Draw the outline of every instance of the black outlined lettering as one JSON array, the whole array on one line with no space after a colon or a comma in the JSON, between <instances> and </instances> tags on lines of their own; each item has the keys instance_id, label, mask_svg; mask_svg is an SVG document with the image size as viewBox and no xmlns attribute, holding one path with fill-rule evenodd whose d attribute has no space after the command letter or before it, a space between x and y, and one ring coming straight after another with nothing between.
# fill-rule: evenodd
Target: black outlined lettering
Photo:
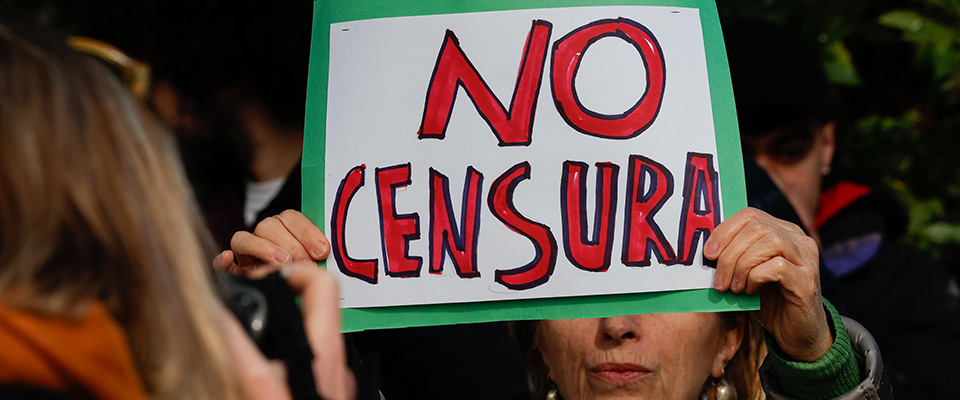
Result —
<instances>
[{"instance_id":1,"label":"black outlined lettering","mask_svg":"<svg viewBox=\"0 0 960 400\"><path fill-rule=\"evenodd\" d=\"M462 86L480 114L487 123L499 141L498 146L529 146L532 140L532 129L552 27L548 21L534 20L527 38L509 111L505 108L480 75L461 48L458 39L452 31L447 30L427 91L422 121L418 134L419 139L430 138L444 139L458 90Z\"/></svg>"},{"instance_id":2,"label":"black outlined lettering","mask_svg":"<svg viewBox=\"0 0 960 400\"><path fill-rule=\"evenodd\" d=\"M488 206L491 212L505 225L515 232L529 239L534 245L536 254L533 260L524 266L509 270L495 270L495 281L510 289L519 290L534 288L547 282L552 274L556 265L557 253L557 243L549 227L531 220L521 215L514 205L513 200L513 193L519 183L530 178L531 168L529 162L523 162L516 165L504 173L492 183L488 196Z\"/></svg>"},{"instance_id":3,"label":"black outlined lettering","mask_svg":"<svg viewBox=\"0 0 960 400\"><path fill-rule=\"evenodd\" d=\"M651 265L651 252L661 264L672 265L676 263L676 257L673 248L654 219L655 216L673 193L674 181L672 174L666 167L649 158L638 155L630 155L625 216L625 229L623 247L621 258L624 266L645 267ZM643 190L649 185L649 190Z\"/></svg>"},{"instance_id":4,"label":"black outlined lettering","mask_svg":"<svg viewBox=\"0 0 960 400\"><path fill-rule=\"evenodd\" d=\"M354 259L348 255L346 244L345 223L350 203L360 187L364 186L366 165L361 165L351 169L341 182L335 199L331 219L331 248L339 269L344 275L356 278L371 284L378 284L378 263L376 259L360 260Z\"/></svg>"},{"instance_id":5,"label":"black outlined lettering","mask_svg":"<svg viewBox=\"0 0 960 400\"><path fill-rule=\"evenodd\" d=\"M420 238L419 217L417 213L405 214L397 214L395 201L396 197L396 189L408 186L411 182L411 164L407 163L389 167L376 169L376 180L378 205L380 218L381 242L386 275L393 277L419 277L422 264L422 257L409 255L409 241Z\"/></svg>"},{"instance_id":6,"label":"black outlined lettering","mask_svg":"<svg viewBox=\"0 0 960 400\"><path fill-rule=\"evenodd\" d=\"M586 187L588 164L580 162L564 161L561 178L560 205L562 223L564 251L568 259L574 266L587 271L602 272L607 270L610 266L613 243L619 166L611 163L596 163L597 169L595 215L593 220L594 227L592 235L588 238L587 234Z\"/></svg>"},{"instance_id":7,"label":"black outlined lettering","mask_svg":"<svg viewBox=\"0 0 960 400\"><path fill-rule=\"evenodd\" d=\"M683 197L683 204L680 222L680 236L678 246L679 263L686 265L692 265L700 238L705 242L712 231L720 222L718 175L714 167L712 155L692 152L688 152L685 170Z\"/></svg>"},{"instance_id":8,"label":"black outlined lettering","mask_svg":"<svg viewBox=\"0 0 960 400\"><path fill-rule=\"evenodd\" d=\"M445 258L445 254L449 253L457 275L462 278L476 278L481 276L477 268L477 246L480 229L480 211L482 191L483 175L470 165L467 169L463 190L460 223L458 230L449 192L449 181L447 177L430 167L430 219L429 242L430 265L429 272L433 274L441 274Z\"/></svg>"},{"instance_id":9,"label":"black outlined lettering","mask_svg":"<svg viewBox=\"0 0 960 400\"><path fill-rule=\"evenodd\" d=\"M610 139L629 139L640 134L651 126L659 113L665 88L665 76L666 66L660 45L651 31L637 22L624 18L599 20L583 26L569 33L554 43L550 76L553 98L558 111L567 124L578 131L591 136ZM634 46L640 54L645 66L646 74L646 89L635 105L623 113L612 115L602 114L586 109L580 101L576 93L575 82L582 58L590 45L605 37L617 37Z\"/></svg>"}]
</instances>

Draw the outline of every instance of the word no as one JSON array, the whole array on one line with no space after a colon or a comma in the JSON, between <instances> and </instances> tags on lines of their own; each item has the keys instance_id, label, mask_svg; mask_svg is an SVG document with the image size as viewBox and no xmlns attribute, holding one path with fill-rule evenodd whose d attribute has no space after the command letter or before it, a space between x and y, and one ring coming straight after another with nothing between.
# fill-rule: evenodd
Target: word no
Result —
<instances>
[{"instance_id":1,"label":"word no","mask_svg":"<svg viewBox=\"0 0 960 400\"><path fill-rule=\"evenodd\" d=\"M664 93L665 81L665 63L659 43L649 30L637 22L624 18L599 20L575 29L554 43L550 77L553 100L559 113L569 126L584 134L607 139L628 139L638 135L650 127L659 112ZM465 54L453 32L447 29L427 91L423 116L418 135L420 139L429 138L444 139L458 90L463 88L502 146L530 146L532 130L552 26L549 21L535 20L527 37L509 110L503 106ZM632 107L620 114L602 114L586 109L579 100L574 85L582 56L590 45L605 37L618 37L637 49L646 67L647 90Z\"/></svg>"}]
</instances>

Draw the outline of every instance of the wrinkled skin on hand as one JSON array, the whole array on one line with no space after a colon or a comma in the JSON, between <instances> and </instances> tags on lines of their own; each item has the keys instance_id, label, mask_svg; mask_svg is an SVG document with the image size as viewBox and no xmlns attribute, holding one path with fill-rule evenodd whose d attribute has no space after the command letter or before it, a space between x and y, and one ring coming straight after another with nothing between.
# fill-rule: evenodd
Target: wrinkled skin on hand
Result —
<instances>
[{"instance_id":1,"label":"wrinkled skin on hand","mask_svg":"<svg viewBox=\"0 0 960 400\"><path fill-rule=\"evenodd\" d=\"M771 334L785 354L797 361L814 362L826 354L833 342L821 297L819 275L819 252L816 242L795 225L775 218L757 209L747 208L735 214L716 227L704 246L704 256L717 262L714 289L739 293L760 294L761 309L754 314L764 328Z\"/></svg>"}]
</instances>

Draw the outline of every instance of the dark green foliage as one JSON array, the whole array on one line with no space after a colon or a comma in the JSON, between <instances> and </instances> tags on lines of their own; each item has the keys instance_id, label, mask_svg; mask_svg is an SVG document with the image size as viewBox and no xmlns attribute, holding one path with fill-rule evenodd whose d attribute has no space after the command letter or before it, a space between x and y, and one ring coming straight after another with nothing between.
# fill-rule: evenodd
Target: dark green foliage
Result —
<instances>
[{"instance_id":1,"label":"dark green foliage","mask_svg":"<svg viewBox=\"0 0 960 400\"><path fill-rule=\"evenodd\" d=\"M793 29L804 38L822 45L823 65L842 107L842 113L838 121L838 149L833 174L867 183L884 186L897 192L909 209L911 220L907 240L931 248L938 244L960 242L960 168L956 164L960 157L960 0L915 0L903 1L871 0L795 1L791 2L740 0L721 0L718 4L722 22L741 20L765 20Z\"/></svg>"},{"instance_id":2,"label":"dark green foliage","mask_svg":"<svg viewBox=\"0 0 960 400\"><path fill-rule=\"evenodd\" d=\"M955 166L960 148L960 0L798 0L794 1L754 0L719 0L718 7L722 22L741 20L764 20L795 29L800 36L821 46L823 65L842 107L838 123L838 152L834 165L834 174L866 183L885 186L899 193L912 215L908 240L927 246L949 242L960 242L960 168ZM183 22L235 25L230 14L236 14L237 4L258 4L252 1L178 0L141 2L114 0L5 0L0 3L24 9L42 23L68 33L76 33L103 28L103 21L109 21L111 30L126 32L118 41L133 39L135 44L121 47L142 50L144 54L164 54L156 49L172 41L180 41L185 47L200 46L188 36L177 36L176 30L157 29L155 18L169 18L171 27ZM189 60L152 60L156 71L175 74L182 69L195 72L200 67ZM221 10L224 18L193 18L189 16L210 15L209 10ZM292 6L301 7L310 0L290 1ZM262 15L263 20L280 16Z\"/></svg>"}]
</instances>

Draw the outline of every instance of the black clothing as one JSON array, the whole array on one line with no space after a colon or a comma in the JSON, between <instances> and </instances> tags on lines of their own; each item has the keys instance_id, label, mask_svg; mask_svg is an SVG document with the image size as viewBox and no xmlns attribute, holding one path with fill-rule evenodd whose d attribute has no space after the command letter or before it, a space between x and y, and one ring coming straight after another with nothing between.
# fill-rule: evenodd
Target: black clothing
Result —
<instances>
[{"instance_id":1,"label":"black clothing","mask_svg":"<svg viewBox=\"0 0 960 400\"><path fill-rule=\"evenodd\" d=\"M0 385L0 398L8 400L70 400L75 398L69 394L41 387L22 384L10 383L4 383Z\"/></svg>"},{"instance_id":2,"label":"black clothing","mask_svg":"<svg viewBox=\"0 0 960 400\"><path fill-rule=\"evenodd\" d=\"M904 209L891 195L849 182L840 182L823 191L817 223L823 247L822 253L827 271L835 277L847 308L844 314L859 321L873 334L883 351L886 369L900 398L950 398L956 395L954 384L960 380L960 331L960 288L953 273L929 254L899 240L905 231L907 219Z\"/></svg>"},{"instance_id":3,"label":"black clothing","mask_svg":"<svg viewBox=\"0 0 960 400\"><path fill-rule=\"evenodd\" d=\"M362 357L368 367L378 379L382 391L386 399L474 399L478 400L495 399L530 399L530 394L520 350L508 330L506 321L492 323L470 324L364 331L352 334Z\"/></svg>"}]
</instances>

